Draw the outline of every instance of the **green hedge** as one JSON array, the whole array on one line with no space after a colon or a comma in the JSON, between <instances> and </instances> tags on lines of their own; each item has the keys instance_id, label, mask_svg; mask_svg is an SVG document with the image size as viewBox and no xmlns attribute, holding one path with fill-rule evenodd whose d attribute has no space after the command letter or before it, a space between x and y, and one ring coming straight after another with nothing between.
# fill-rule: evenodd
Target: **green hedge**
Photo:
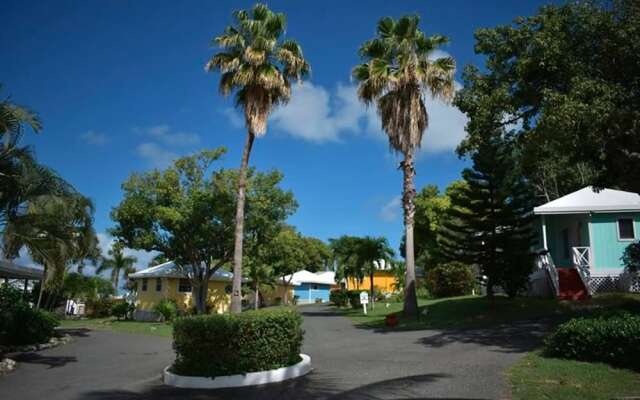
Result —
<instances>
[{"instance_id":1,"label":"green hedge","mask_svg":"<svg viewBox=\"0 0 640 400\"><path fill-rule=\"evenodd\" d=\"M173 333L174 341L173 346L176 353L176 359L172 369L178 375L211 377L269 370L291 365L298 363L304 333L301 327L302 318L296 311L289 309L246 311L240 314L220 315L203 315L177 318L174 322Z\"/></svg>"},{"instance_id":2,"label":"green hedge","mask_svg":"<svg viewBox=\"0 0 640 400\"><path fill-rule=\"evenodd\" d=\"M426 279L426 285L429 293L435 297L447 297L465 295L471 293L475 282L472 268L465 264L455 261L436 266L427 272Z\"/></svg>"},{"instance_id":3,"label":"green hedge","mask_svg":"<svg viewBox=\"0 0 640 400\"><path fill-rule=\"evenodd\" d=\"M630 368L636 370L640 369L640 316L631 314L627 312L620 312L612 314L585 318L575 318L561 325L557 329L547 340L545 344L545 354L549 356L593 362L601 362L620 367Z\"/></svg>"},{"instance_id":4,"label":"green hedge","mask_svg":"<svg viewBox=\"0 0 640 400\"><path fill-rule=\"evenodd\" d=\"M30 305L22 299L21 292L7 285L0 285L0 344L9 345L23 345L36 344L48 342L50 338L54 336L55 332L54 328L58 325L58 319L52 314L44 311L32 309Z\"/></svg>"}]
</instances>

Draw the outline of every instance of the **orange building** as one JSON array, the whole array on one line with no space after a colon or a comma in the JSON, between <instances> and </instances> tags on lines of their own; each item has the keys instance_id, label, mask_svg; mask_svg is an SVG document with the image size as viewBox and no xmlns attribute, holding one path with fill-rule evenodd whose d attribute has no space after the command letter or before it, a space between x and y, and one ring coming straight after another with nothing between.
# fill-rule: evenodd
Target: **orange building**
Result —
<instances>
[{"instance_id":1,"label":"orange building","mask_svg":"<svg viewBox=\"0 0 640 400\"><path fill-rule=\"evenodd\" d=\"M374 290L384 293L390 293L397 292L399 288L396 287L397 283L396 279L392 271L384 270L377 270L374 274L373 282ZM367 274L364 278L362 282L360 282L356 279L350 277L346 282L346 289L351 290L370 290L370 278Z\"/></svg>"}]
</instances>

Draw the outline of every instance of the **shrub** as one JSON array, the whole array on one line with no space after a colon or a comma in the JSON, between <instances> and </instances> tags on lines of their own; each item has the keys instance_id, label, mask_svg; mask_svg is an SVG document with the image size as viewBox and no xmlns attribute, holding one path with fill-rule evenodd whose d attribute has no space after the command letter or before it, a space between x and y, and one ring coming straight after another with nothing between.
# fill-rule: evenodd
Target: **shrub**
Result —
<instances>
[{"instance_id":1,"label":"shrub","mask_svg":"<svg viewBox=\"0 0 640 400\"><path fill-rule=\"evenodd\" d=\"M474 283L474 275L471 267L462 263L454 261L436 266L427 272L426 280L427 290L435 297L447 297L465 295L471 293Z\"/></svg>"},{"instance_id":2,"label":"shrub","mask_svg":"<svg viewBox=\"0 0 640 400\"><path fill-rule=\"evenodd\" d=\"M361 291L357 290L349 290L347 293L350 305L354 308L360 308L363 306L360 302L360 295Z\"/></svg>"},{"instance_id":3,"label":"shrub","mask_svg":"<svg viewBox=\"0 0 640 400\"><path fill-rule=\"evenodd\" d=\"M57 318L51 313L45 311L32 309L27 303L21 302L13 308L11 317L4 338L7 344L20 345L43 343L48 342L50 338L55 335L55 328L59 323Z\"/></svg>"},{"instance_id":4,"label":"shrub","mask_svg":"<svg viewBox=\"0 0 640 400\"><path fill-rule=\"evenodd\" d=\"M112 315L112 308L114 304L113 300L109 298L98 298L87 301L88 316L94 318L101 318L108 317Z\"/></svg>"},{"instance_id":5,"label":"shrub","mask_svg":"<svg viewBox=\"0 0 640 400\"><path fill-rule=\"evenodd\" d=\"M155 306L154 311L161 316L163 320L168 322L174 320L177 314L178 309L174 300L163 299Z\"/></svg>"},{"instance_id":6,"label":"shrub","mask_svg":"<svg viewBox=\"0 0 640 400\"><path fill-rule=\"evenodd\" d=\"M623 254L622 259L623 262L627 271L634 273L636 272L640 272L640 241L636 241L636 242L629 244L626 248Z\"/></svg>"},{"instance_id":7,"label":"shrub","mask_svg":"<svg viewBox=\"0 0 640 400\"><path fill-rule=\"evenodd\" d=\"M582 361L603 362L611 365L639 370L640 366L640 316L631 314L627 312L619 312L611 314L584 318L576 318L560 325L557 329L545 342L545 355Z\"/></svg>"},{"instance_id":8,"label":"shrub","mask_svg":"<svg viewBox=\"0 0 640 400\"><path fill-rule=\"evenodd\" d=\"M340 289L336 289L338 290L332 290L330 293L330 302L334 305L338 307L343 307L348 305L349 299L348 295L346 290Z\"/></svg>"},{"instance_id":9,"label":"shrub","mask_svg":"<svg viewBox=\"0 0 640 400\"><path fill-rule=\"evenodd\" d=\"M298 363L304 333L301 327L302 320L299 314L291 309L275 309L244 312L240 314L206 315L183 317L176 319L173 326L174 346L176 353L176 360L172 368L175 373L182 375L211 377L269 370Z\"/></svg>"},{"instance_id":10,"label":"shrub","mask_svg":"<svg viewBox=\"0 0 640 400\"><path fill-rule=\"evenodd\" d=\"M417 298L422 299L427 299L431 296L430 295L429 291L426 286L422 285L416 288L416 294Z\"/></svg>"},{"instance_id":11,"label":"shrub","mask_svg":"<svg viewBox=\"0 0 640 400\"><path fill-rule=\"evenodd\" d=\"M112 311L112 315L116 317L119 321L120 318L128 319L133 311L134 311L134 307L133 305L126 302L119 302L115 304L114 304L111 310Z\"/></svg>"},{"instance_id":12,"label":"shrub","mask_svg":"<svg viewBox=\"0 0 640 400\"><path fill-rule=\"evenodd\" d=\"M57 318L52 314L44 311L32 309L30 305L22 299L22 293L18 290L7 285L2 285L0 288L0 343L10 345L22 345L42 343L47 342L55 333L54 329L58 324Z\"/></svg>"}]
</instances>

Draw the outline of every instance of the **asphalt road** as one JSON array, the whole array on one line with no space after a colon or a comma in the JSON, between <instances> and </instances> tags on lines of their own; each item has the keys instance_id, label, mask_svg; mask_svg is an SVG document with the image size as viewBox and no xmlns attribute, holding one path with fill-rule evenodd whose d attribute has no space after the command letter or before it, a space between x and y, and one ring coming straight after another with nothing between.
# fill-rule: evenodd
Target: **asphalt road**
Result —
<instances>
[{"instance_id":1,"label":"asphalt road","mask_svg":"<svg viewBox=\"0 0 640 400\"><path fill-rule=\"evenodd\" d=\"M305 377L282 383L249 388L216 390L194 390L176 389L162 385L160 377L162 369L174 359L170 340L165 338L103 331L75 331L75 341L61 347L23 355L17 359L19 365L16 371L0 378L0 399L5 400L64 400L87 399L97 400L116 399L128 400L159 399L405 399L509 399L504 370L537 345L544 329L541 325L533 323L482 330L383 332L356 328L348 319L335 315L325 306L301 306L306 333L304 351L311 356L314 371Z\"/></svg>"}]
</instances>

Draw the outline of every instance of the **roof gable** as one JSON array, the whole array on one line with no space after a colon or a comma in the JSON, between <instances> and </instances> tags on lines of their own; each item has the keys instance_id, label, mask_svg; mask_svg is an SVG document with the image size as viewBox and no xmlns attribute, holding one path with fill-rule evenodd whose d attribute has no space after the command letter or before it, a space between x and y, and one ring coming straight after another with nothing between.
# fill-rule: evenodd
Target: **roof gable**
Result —
<instances>
[{"instance_id":1,"label":"roof gable","mask_svg":"<svg viewBox=\"0 0 640 400\"><path fill-rule=\"evenodd\" d=\"M534 214L564 214L577 213L600 212L621 212L640 211L640 196L636 193L610 189L603 189L597 192L594 191L593 187L589 186L535 208L534 209Z\"/></svg>"}]
</instances>

